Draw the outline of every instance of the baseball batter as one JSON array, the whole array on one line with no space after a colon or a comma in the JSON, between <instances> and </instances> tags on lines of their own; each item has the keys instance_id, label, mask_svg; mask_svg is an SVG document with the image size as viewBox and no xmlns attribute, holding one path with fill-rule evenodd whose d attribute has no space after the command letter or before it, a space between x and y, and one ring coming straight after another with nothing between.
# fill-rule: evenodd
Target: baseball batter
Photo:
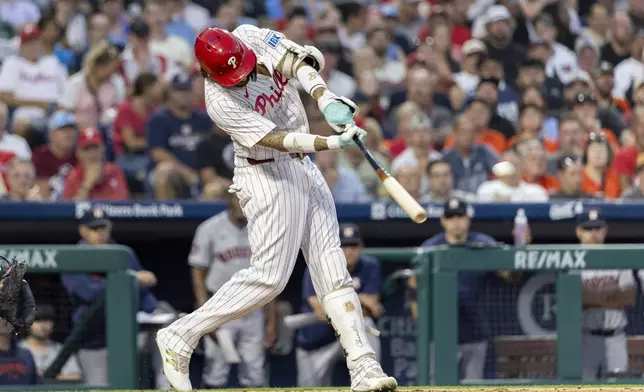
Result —
<instances>
[{"instance_id":1,"label":"baseball batter","mask_svg":"<svg viewBox=\"0 0 644 392\"><path fill-rule=\"evenodd\" d=\"M624 308L634 304L636 287L634 275L632 270L582 270L581 275L583 286L583 302L584 308L582 325L583 329L582 348L582 376L584 380L592 380L604 375L618 374L628 372L628 362L627 337L625 333L627 318ZM603 244L607 233L607 225L598 209L591 209L578 214L577 237L582 245L590 245Z\"/></svg>"},{"instance_id":2,"label":"baseball batter","mask_svg":"<svg viewBox=\"0 0 644 392\"><path fill-rule=\"evenodd\" d=\"M322 175L306 154L324 150L354 147L353 136L363 138L366 132L355 125L352 118L358 110L354 103L329 91L318 72L324 68L324 57L315 47L297 45L277 32L243 24L231 33L217 28L209 28L199 34L195 43L195 53L205 80L205 93L208 113L217 126L229 134L234 141L235 165L233 184L229 190L237 195L243 212L247 219L251 253L251 267L238 272L226 283L199 309L158 332L157 341L164 360L164 371L171 385L182 392L192 389L188 374L190 357L200 338L224 324L260 308L272 300L285 288L301 248L310 270L315 291L342 345L351 377L351 390L356 391L388 391L396 389L397 381L383 372L368 339L359 299L353 287L339 239L339 231L334 202ZM299 98L296 82L315 99L326 120L338 134L326 137L309 134L304 108Z\"/></svg>"},{"instance_id":3,"label":"baseball batter","mask_svg":"<svg viewBox=\"0 0 644 392\"><path fill-rule=\"evenodd\" d=\"M230 193L227 198L228 210L220 213L202 223L198 228L194 237L188 263L192 268L193 288L198 305L202 306L212 294L217 292L235 273L250 266L251 251L246 226L247 222L242 212L237 198ZM238 369L240 385L248 388L266 386L266 377L264 369L265 355L265 345L272 345L275 335L276 321L274 301L265 307L267 324L266 331L264 325L264 312L260 309L221 326L218 330L227 330L231 336L241 360ZM205 389L223 388L227 384L231 365L226 361L219 348L207 334L206 355L206 363L203 381Z\"/></svg>"}]
</instances>

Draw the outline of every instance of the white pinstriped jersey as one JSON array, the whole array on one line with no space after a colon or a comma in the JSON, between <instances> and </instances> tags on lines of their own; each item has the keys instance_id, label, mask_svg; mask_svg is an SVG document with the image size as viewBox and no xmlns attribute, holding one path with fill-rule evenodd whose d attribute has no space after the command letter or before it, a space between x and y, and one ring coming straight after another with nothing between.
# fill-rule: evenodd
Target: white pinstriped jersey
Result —
<instances>
[{"instance_id":1,"label":"white pinstriped jersey","mask_svg":"<svg viewBox=\"0 0 644 392\"><path fill-rule=\"evenodd\" d=\"M600 329L609 330L623 328L627 326L627 317L624 309L588 309L583 311L583 317L582 326L589 330ZM599 289L603 286L609 284L616 284L623 289L630 287L635 287L635 280L631 270L581 270L581 277L584 285L590 285Z\"/></svg>"},{"instance_id":2,"label":"white pinstriped jersey","mask_svg":"<svg viewBox=\"0 0 644 392\"><path fill-rule=\"evenodd\" d=\"M198 227L194 237L188 263L191 266L208 270L206 281L206 287L212 294L220 289L235 273L250 266L251 249L249 244L248 231L246 227L240 228L231 221L226 210L202 222Z\"/></svg>"},{"instance_id":3,"label":"white pinstriped jersey","mask_svg":"<svg viewBox=\"0 0 644 392\"><path fill-rule=\"evenodd\" d=\"M258 80L249 82L244 88L229 88L223 87L209 80L205 81L205 99L208 113L215 124L232 137L236 156L261 160L272 158L278 158L289 154L255 144L274 129L290 132L309 133L306 114L295 83L289 80L274 70L284 54L285 49L277 43L283 38L283 34L267 29L260 29L251 25L241 25L231 33L240 39L256 53L258 62L267 67L273 76L256 75Z\"/></svg>"}]
</instances>

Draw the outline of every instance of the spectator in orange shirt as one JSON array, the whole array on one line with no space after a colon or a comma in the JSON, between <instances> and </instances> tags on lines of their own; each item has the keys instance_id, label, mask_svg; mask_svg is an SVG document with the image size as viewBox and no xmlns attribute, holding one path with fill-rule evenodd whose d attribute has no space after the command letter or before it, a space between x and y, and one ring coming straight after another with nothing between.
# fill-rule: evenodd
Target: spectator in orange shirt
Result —
<instances>
[{"instance_id":1,"label":"spectator in orange shirt","mask_svg":"<svg viewBox=\"0 0 644 392\"><path fill-rule=\"evenodd\" d=\"M105 147L99 131L93 128L88 128L81 131L78 138L77 153L79 164L70 172L65 181L62 198L66 200L127 200L129 194L124 173L120 167L110 162L105 162Z\"/></svg>"},{"instance_id":2,"label":"spectator in orange shirt","mask_svg":"<svg viewBox=\"0 0 644 392\"><path fill-rule=\"evenodd\" d=\"M548 171L550 174L554 174L558 172L557 165L558 159L563 156L582 156L584 150L585 134L583 124L579 119L577 115L571 112L562 112L559 118L559 124L558 139L556 143L557 149L557 153L549 159Z\"/></svg>"},{"instance_id":3,"label":"spectator in orange shirt","mask_svg":"<svg viewBox=\"0 0 644 392\"><path fill-rule=\"evenodd\" d=\"M613 153L605 137L602 133L591 132L583 155L584 165L581 188L582 192L594 195L593 196L610 199L617 199L621 193L618 174L611 166Z\"/></svg>"},{"instance_id":4,"label":"spectator in orange shirt","mask_svg":"<svg viewBox=\"0 0 644 392\"><path fill-rule=\"evenodd\" d=\"M542 143L537 139L533 139L517 143L514 147L517 154L520 159L523 179L526 183L531 183L540 185L549 193L556 191L559 187L558 181L554 176L548 175L548 160L546 152Z\"/></svg>"},{"instance_id":5,"label":"spectator in orange shirt","mask_svg":"<svg viewBox=\"0 0 644 392\"><path fill-rule=\"evenodd\" d=\"M615 153L619 150L620 146L615 134L610 129L602 129L600 121L598 117L598 104L593 95L583 94L578 94L573 102L572 107L573 113L575 113L583 124L587 135L593 132L598 133L603 132L607 141Z\"/></svg>"},{"instance_id":6,"label":"spectator in orange shirt","mask_svg":"<svg viewBox=\"0 0 644 392\"><path fill-rule=\"evenodd\" d=\"M614 167L620 178L621 189L623 190L629 187L632 182L632 178L635 173L636 167L636 160L639 153L644 152L644 106L634 107L632 118L631 131L633 133L635 140L635 144L623 147L616 155L614 161Z\"/></svg>"},{"instance_id":7,"label":"spectator in orange shirt","mask_svg":"<svg viewBox=\"0 0 644 392\"><path fill-rule=\"evenodd\" d=\"M478 97L474 97L468 104L464 113L474 125L476 137L475 142L479 144L483 144L489 147L499 155L503 153L507 146L507 141L503 135L499 132L488 128L493 111L492 105L487 101ZM450 148L454 143L455 137L452 135L445 140L444 149Z\"/></svg>"}]
</instances>

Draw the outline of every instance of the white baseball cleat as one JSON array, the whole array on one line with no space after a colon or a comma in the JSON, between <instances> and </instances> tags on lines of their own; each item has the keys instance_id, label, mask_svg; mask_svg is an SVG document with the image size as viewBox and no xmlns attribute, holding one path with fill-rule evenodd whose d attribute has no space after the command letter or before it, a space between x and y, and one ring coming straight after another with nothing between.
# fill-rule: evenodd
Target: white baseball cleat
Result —
<instances>
[{"instance_id":1,"label":"white baseball cleat","mask_svg":"<svg viewBox=\"0 0 644 392\"><path fill-rule=\"evenodd\" d=\"M160 352L163 365L163 372L172 388L178 391L193 391L189 376L189 368L190 358L175 352L169 348L164 340L159 337L159 333L157 333L156 342Z\"/></svg>"},{"instance_id":2,"label":"white baseball cleat","mask_svg":"<svg viewBox=\"0 0 644 392\"><path fill-rule=\"evenodd\" d=\"M351 391L356 392L391 392L396 390L398 385L396 380L392 377L387 376L383 371L379 363L373 357L365 357L354 370L350 371L351 379Z\"/></svg>"}]
</instances>

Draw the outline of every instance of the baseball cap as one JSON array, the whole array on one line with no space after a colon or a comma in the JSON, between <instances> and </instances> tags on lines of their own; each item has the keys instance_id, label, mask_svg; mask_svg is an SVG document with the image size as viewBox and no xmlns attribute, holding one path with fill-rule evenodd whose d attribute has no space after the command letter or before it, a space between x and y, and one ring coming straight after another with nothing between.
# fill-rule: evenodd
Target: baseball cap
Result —
<instances>
[{"instance_id":1,"label":"baseball cap","mask_svg":"<svg viewBox=\"0 0 644 392\"><path fill-rule=\"evenodd\" d=\"M78 147L83 148L92 145L102 145L103 141L99 131L94 128L86 128L79 133L78 140Z\"/></svg>"},{"instance_id":2,"label":"baseball cap","mask_svg":"<svg viewBox=\"0 0 644 392\"><path fill-rule=\"evenodd\" d=\"M589 86L593 86L593 85L591 77L588 73L588 72L581 70L579 70L573 74L570 78L567 84L567 86L569 86L574 83L580 81L585 83Z\"/></svg>"},{"instance_id":3,"label":"baseball cap","mask_svg":"<svg viewBox=\"0 0 644 392\"><path fill-rule=\"evenodd\" d=\"M530 42L529 47L530 48L536 47L539 46L544 46L551 47L551 43L547 40L543 38L539 37L536 38Z\"/></svg>"},{"instance_id":4,"label":"baseball cap","mask_svg":"<svg viewBox=\"0 0 644 392\"><path fill-rule=\"evenodd\" d=\"M443 209L443 217L450 218L456 216L467 216L469 207L468 203L458 198L450 198L445 201Z\"/></svg>"},{"instance_id":5,"label":"baseball cap","mask_svg":"<svg viewBox=\"0 0 644 392\"><path fill-rule=\"evenodd\" d=\"M575 98L573 102L573 107L579 105L590 103L596 104L597 103L595 98L594 97L594 96L588 94L580 93Z\"/></svg>"},{"instance_id":6,"label":"baseball cap","mask_svg":"<svg viewBox=\"0 0 644 392\"><path fill-rule=\"evenodd\" d=\"M477 39L470 39L464 43L462 50L462 54L465 56L481 53L487 54L487 48L485 44L481 41Z\"/></svg>"},{"instance_id":7,"label":"baseball cap","mask_svg":"<svg viewBox=\"0 0 644 392\"><path fill-rule=\"evenodd\" d=\"M171 81L171 86L173 89L180 90L187 90L192 89L192 81L193 81L191 76L181 73L174 76Z\"/></svg>"},{"instance_id":8,"label":"baseball cap","mask_svg":"<svg viewBox=\"0 0 644 392\"><path fill-rule=\"evenodd\" d=\"M83 214L79 221L80 224L86 226L90 228L97 228L104 227L110 224L111 222L103 209L95 207L91 208Z\"/></svg>"},{"instance_id":9,"label":"baseball cap","mask_svg":"<svg viewBox=\"0 0 644 392\"><path fill-rule=\"evenodd\" d=\"M350 223L340 224L340 241L342 246L360 245L362 243L362 239L359 228L356 224Z\"/></svg>"},{"instance_id":10,"label":"baseball cap","mask_svg":"<svg viewBox=\"0 0 644 392\"><path fill-rule=\"evenodd\" d=\"M486 16L486 22L491 23L502 20L514 21L510 13L506 7L502 5L492 5L488 10Z\"/></svg>"},{"instance_id":11,"label":"baseball cap","mask_svg":"<svg viewBox=\"0 0 644 392\"><path fill-rule=\"evenodd\" d=\"M76 127L77 123L74 115L70 112L60 110L62 111L56 111L52 116L48 124L49 130L55 130L66 127Z\"/></svg>"},{"instance_id":12,"label":"baseball cap","mask_svg":"<svg viewBox=\"0 0 644 392\"><path fill-rule=\"evenodd\" d=\"M582 164L582 158L578 156L566 155L562 156L557 159L557 169L560 171L574 164Z\"/></svg>"},{"instance_id":13,"label":"baseball cap","mask_svg":"<svg viewBox=\"0 0 644 392\"><path fill-rule=\"evenodd\" d=\"M545 13L541 13L537 18L535 22L535 24L540 22L552 27L556 26L555 25L555 21L551 14Z\"/></svg>"},{"instance_id":14,"label":"baseball cap","mask_svg":"<svg viewBox=\"0 0 644 392\"><path fill-rule=\"evenodd\" d=\"M135 36L143 38L148 37L150 33L149 25L141 19L134 19L130 24L128 28L128 33L132 34Z\"/></svg>"},{"instance_id":15,"label":"baseball cap","mask_svg":"<svg viewBox=\"0 0 644 392\"><path fill-rule=\"evenodd\" d=\"M599 65L595 71L596 76L608 75L607 74L613 75L614 71L614 67L611 63L606 61L602 61Z\"/></svg>"},{"instance_id":16,"label":"baseball cap","mask_svg":"<svg viewBox=\"0 0 644 392\"><path fill-rule=\"evenodd\" d=\"M36 306L35 318L35 322L36 321L55 320L55 310L53 306L52 305L44 304L40 304Z\"/></svg>"},{"instance_id":17,"label":"baseball cap","mask_svg":"<svg viewBox=\"0 0 644 392\"><path fill-rule=\"evenodd\" d=\"M35 39L40 37L41 33L40 29L34 24L27 24L20 29L19 35L21 42L24 42Z\"/></svg>"},{"instance_id":18,"label":"baseball cap","mask_svg":"<svg viewBox=\"0 0 644 392\"><path fill-rule=\"evenodd\" d=\"M536 68L545 69L545 64L541 61L537 59L527 58L521 63L520 68Z\"/></svg>"},{"instance_id":19,"label":"baseball cap","mask_svg":"<svg viewBox=\"0 0 644 392\"><path fill-rule=\"evenodd\" d=\"M600 49L593 41L585 37L581 37L576 40L575 45L575 52L578 53L583 49L586 48L590 48L594 50L595 52L599 53Z\"/></svg>"},{"instance_id":20,"label":"baseball cap","mask_svg":"<svg viewBox=\"0 0 644 392\"><path fill-rule=\"evenodd\" d=\"M608 226L602 214L600 209L596 208L591 208L584 211L577 215L577 228L588 229L602 228Z\"/></svg>"}]
</instances>

